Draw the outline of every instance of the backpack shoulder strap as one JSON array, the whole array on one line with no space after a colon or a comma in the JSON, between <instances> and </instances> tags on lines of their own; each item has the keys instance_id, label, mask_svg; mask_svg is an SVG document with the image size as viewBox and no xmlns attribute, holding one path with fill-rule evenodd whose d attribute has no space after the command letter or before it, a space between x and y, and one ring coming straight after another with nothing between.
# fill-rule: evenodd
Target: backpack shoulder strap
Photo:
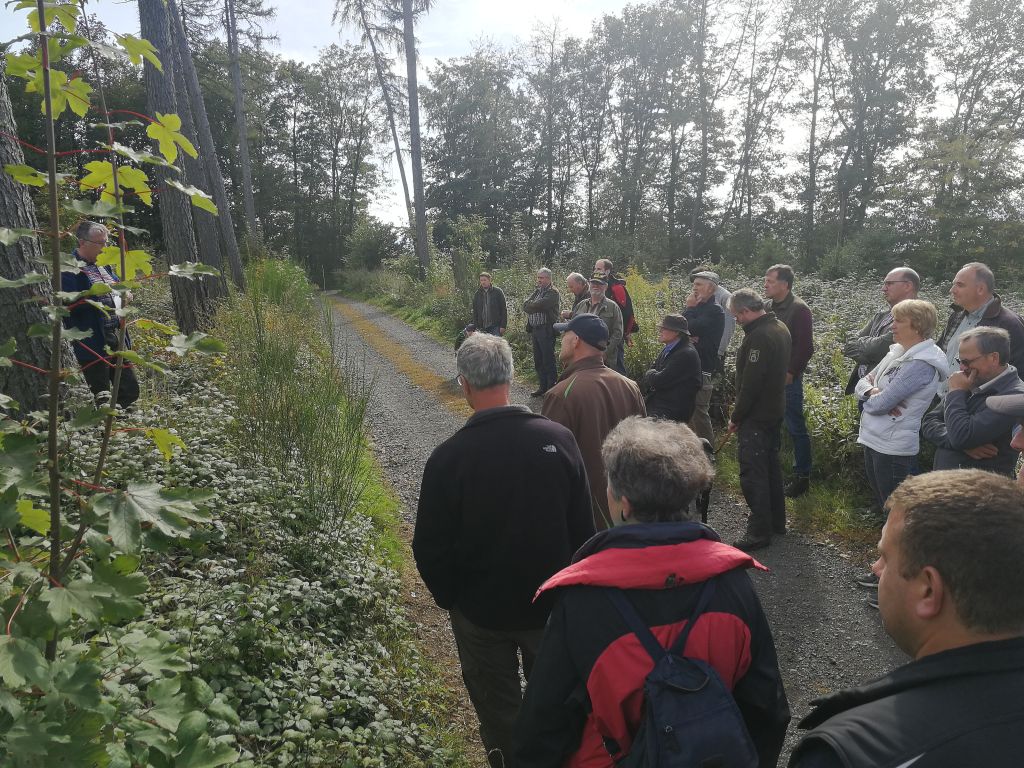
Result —
<instances>
[{"instance_id":1,"label":"backpack shoulder strap","mask_svg":"<svg viewBox=\"0 0 1024 768\"><path fill-rule=\"evenodd\" d=\"M656 664L666 654L666 650L652 633L644 620L640 617L632 603L621 589L612 588L605 590L610 600L617 609L630 630L635 634ZM683 630L667 651L678 656L684 648L689 635L698 618L704 613L714 592L714 577L706 581L700 592L694 609L691 613Z\"/></svg>"}]
</instances>

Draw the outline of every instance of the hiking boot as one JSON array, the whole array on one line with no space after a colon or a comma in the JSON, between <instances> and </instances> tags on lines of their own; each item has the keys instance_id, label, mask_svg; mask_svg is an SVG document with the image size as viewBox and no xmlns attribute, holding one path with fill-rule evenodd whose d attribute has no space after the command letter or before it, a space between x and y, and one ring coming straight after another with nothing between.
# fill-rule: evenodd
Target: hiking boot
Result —
<instances>
[{"instance_id":1,"label":"hiking boot","mask_svg":"<svg viewBox=\"0 0 1024 768\"><path fill-rule=\"evenodd\" d=\"M733 543L734 547L746 552L750 552L768 547L771 543L770 537L755 537L748 534L739 540Z\"/></svg>"},{"instance_id":2,"label":"hiking boot","mask_svg":"<svg viewBox=\"0 0 1024 768\"><path fill-rule=\"evenodd\" d=\"M869 571L869 572L856 576L855 581L857 585L869 589L878 590L879 579L874 573Z\"/></svg>"},{"instance_id":3,"label":"hiking boot","mask_svg":"<svg viewBox=\"0 0 1024 768\"><path fill-rule=\"evenodd\" d=\"M539 389L530 394L531 399L532 398L541 397L545 394L545 390Z\"/></svg>"},{"instance_id":4,"label":"hiking boot","mask_svg":"<svg viewBox=\"0 0 1024 768\"><path fill-rule=\"evenodd\" d=\"M809 490L809 478L806 476L796 476L785 486L784 493L787 498L796 498L801 496Z\"/></svg>"},{"instance_id":5,"label":"hiking boot","mask_svg":"<svg viewBox=\"0 0 1024 768\"><path fill-rule=\"evenodd\" d=\"M878 597L877 592L873 592L867 596L866 601L867 605L875 610L879 610Z\"/></svg>"}]
</instances>

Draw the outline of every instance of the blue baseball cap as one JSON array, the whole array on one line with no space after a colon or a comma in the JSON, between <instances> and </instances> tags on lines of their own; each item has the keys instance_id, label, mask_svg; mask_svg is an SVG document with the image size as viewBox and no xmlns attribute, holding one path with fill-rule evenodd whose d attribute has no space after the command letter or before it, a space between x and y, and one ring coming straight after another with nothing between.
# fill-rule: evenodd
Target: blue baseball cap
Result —
<instances>
[{"instance_id":1,"label":"blue baseball cap","mask_svg":"<svg viewBox=\"0 0 1024 768\"><path fill-rule=\"evenodd\" d=\"M556 332L561 333L572 331L583 341L589 345L601 350L606 349L609 341L609 332L605 321L596 315L584 313L576 316L566 323L556 323L552 326Z\"/></svg>"}]
</instances>

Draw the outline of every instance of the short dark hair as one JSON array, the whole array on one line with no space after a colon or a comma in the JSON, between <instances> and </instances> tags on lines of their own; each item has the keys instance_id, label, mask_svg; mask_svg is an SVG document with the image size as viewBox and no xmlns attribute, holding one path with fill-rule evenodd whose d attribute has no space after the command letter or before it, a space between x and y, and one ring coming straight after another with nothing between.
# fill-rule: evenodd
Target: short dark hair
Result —
<instances>
[{"instance_id":1,"label":"short dark hair","mask_svg":"<svg viewBox=\"0 0 1024 768\"><path fill-rule=\"evenodd\" d=\"M1010 356L1011 342L1009 334L1005 329L993 326L978 326L963 332L958 343L968 340L973 340L977 346L980 353L984 355L997 353L1000 364L1005 364L1009 362Z\"/></svg>"},{"instance_id":2,"label":"short dark hair","mask_svg":"<svg viewBox=\"0 0 1024 768\"><path fill-rule=\"evenodd\" d=\"M756 312L762 311L765 305L762 297L753 290L748 288L742 288L733 292L728 302L729 308L734 309L738 311L745 310Z\"/></svg>"},{"instance_id":3,"label":"short dark hair","mask_svg":"<svg viewBox=\"0 0 1024 768\"><path fill-rule=\"evenodd\" d=\"M603 258L597 260L597 263L606 265L606 266L609 271L613 271L613 263L609 259Z\"/></svg>"},{"instance_id":4,"label":"short dark hair","mask_svg":"<svg viewBox=\"0 0 1024 768\"><path fill-rule=\"evenodd\" d=\"M777 279L787 283L787 284L791 290L795 279L795 273L792 267L786 264L776 264L768 268L767 273L775 272Z\"/></svg>"},{"instance_id":5,"label":"short dark hair","mask_svg":"<svg viewBox=\"0 0 1024 768\"><path fill-rule=\"evenodd\" d=\"M949 591L959 619L967 628L992 634L1024 631L1024 569L1020 566L1024 548L1024 494L1010 478L975 469L936 471L908 478L892 494L887 503L888 508L899 507L903 513L904 526L899 545L902 558L902 578L911 578L927 566L935 567Z\"/></svg>"},{"instance_id":6,"label":"short dark hair","mask_svg":"<svg viewBox=\"0 0 1024 768\"><path fill-rule=\"evenodd\" d=\"M633 518L638 522L667 522L689 520L689 507L694 498L712 482L714 471L705 453L702 442L688 426L678 422L633 416L622 420L607 436L602 447L602 458L607 470L609 486L615 496L627 498L631 504Z\"/></svg>"},{"instance_id":7,"label":"short dark hair","mask_svg":"<svg viewBox=\"0 0 1024 768\"><path fill-rule=\"evenodd\" d=\"M491 273L490 273L486 271L483 271L479 273L478 278L487 277L489 280L493 278L492 277Z\"/></svg>"}]
</instances>

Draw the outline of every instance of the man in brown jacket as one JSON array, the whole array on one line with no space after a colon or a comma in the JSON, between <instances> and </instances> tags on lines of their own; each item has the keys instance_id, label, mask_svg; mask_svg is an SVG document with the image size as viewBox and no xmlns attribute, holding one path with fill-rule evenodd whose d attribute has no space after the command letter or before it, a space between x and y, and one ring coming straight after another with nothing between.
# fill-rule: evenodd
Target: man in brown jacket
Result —
<instances>
[{"instance_id":1,"label":"man in brown jacket","mask_svg":"<svg viewBox=\"0 0 1024 768\"><path fill-rule=\"evenodd\" d=\"M609 339L607 324L596 315L580 314L567 323L555 323L555 332L563 333L560 356L564 372L555 385L545 395L541 413L545 416L569 429L575 437L584 461L591 491L595 528L600 531L610 526L606 489L607 481L600 450L606 436L623 419L632 415L646 416L644 400L636 383L604 365L603 355Z\"/></svg>"},{"instance_id":2,"label":"man in brown jacket","mask_svg":"<svg viewBox=\"0 0 1024 768\"><path fill-rule=\"evenodd\" d=\"M791 352L791 339L787 327L770 312L765 311L763 299L750 289L741 289L732 294L729 309L744 331L744 338L736 357L736 399L729 425L729 432L738 432L741 489L750 510L746 534L733 545L748 552L770 545L772 534L784 534L786 529L785 500L779 456L780 430L786 406L785 387Z\"/></svg>"}]
</instances>

